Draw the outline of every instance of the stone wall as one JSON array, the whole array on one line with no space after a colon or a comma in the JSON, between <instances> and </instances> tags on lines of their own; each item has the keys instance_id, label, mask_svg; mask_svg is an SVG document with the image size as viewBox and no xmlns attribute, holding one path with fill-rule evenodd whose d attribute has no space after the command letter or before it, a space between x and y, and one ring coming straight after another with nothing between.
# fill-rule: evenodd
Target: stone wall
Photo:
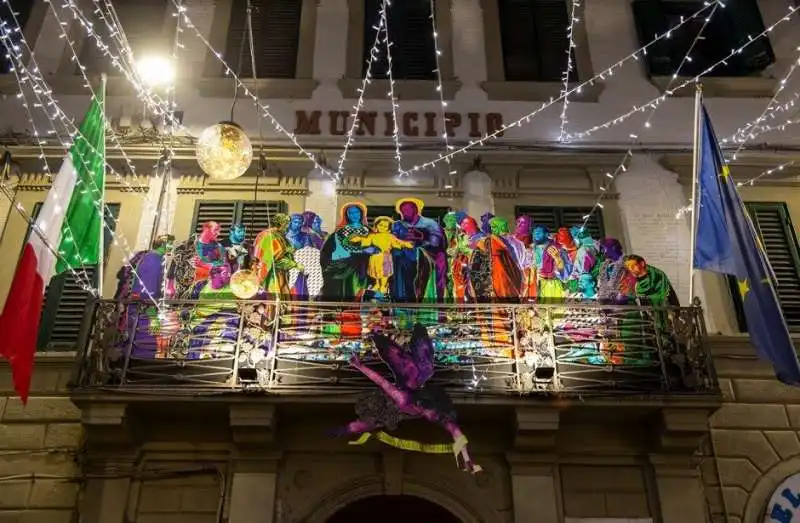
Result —
<instances>
[{"instance_id":1,"label":"stone wall","mask_svg":"<svg viewBox=\"0 0 800 523\"><path fill-rule=\"evenodd\" d=\"M80 485L78 481L80 468L75 458L82 441L80 413L66 395L66 387L72 368L72 357L43 355L37 358L28 405L24 407L19 399L14 395L10 369L5 361L0 361L0 523L70 523L77 520L77 504Z\"/></svg>"},{"instance_id":2,"label":"stone wall","mask_svg":"<svg viewBox=\"0 0 800 523\"><path fill-rule=\"evenodd\" d=\"M752 523L762 520L766 504L773 491L784 478L800 471L800 440L797 435L800 428L800 389L783 385L776 380L771 365L758 360L745 338L711 338L716 366L725 403L711 418L711 440L705 449L704 472L709 509L715 522Z\"/></svg>"}]
</instances>

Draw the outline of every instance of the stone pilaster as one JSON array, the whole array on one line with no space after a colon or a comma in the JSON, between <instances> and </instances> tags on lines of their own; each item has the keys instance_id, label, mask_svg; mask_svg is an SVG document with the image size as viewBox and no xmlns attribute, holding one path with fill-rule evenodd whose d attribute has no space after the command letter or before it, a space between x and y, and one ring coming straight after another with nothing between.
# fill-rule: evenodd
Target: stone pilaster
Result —
<instances>
[{"instance_id":1,"label":"stone pilaster","mask_svg":"<svg viewBox=\"0 0 800 523\"><path fill-rule=\"evenodd\" d=\"M694 409L666 408L661 411L658 429L657 452L668 454L678 454L692 457L699 447L703 437L707 436L710 430L709 418L714 409Z\"/></svg>"},{"instance_id":2,"label":"stone pilaster","mask_svg":"<svg viewBox=\"0 0 800 523\"><path fill-rule=\"evenodd\" d=\"M272 523L275 519L276 491L280 453L269 453L241 455L241 461L236 463L232 477L228 518L228 523Z\"/></svg>"},{"instance_id":3,"label":"stone pilaster","mask_svg":"<svg viewBox=\"0 0 800 523\"><path fill-rule=\"evenodd\" d=\"M86 436L87 443L90 449L96 449L100 450L110 448L130 450L134 448L137 440L134 421L130 418L127 404L121 403L92 403L82 407L81 420Z\"/></svg>"},{"instance_id":4,"label":"stone pilaster","mask_svg":"<svg viewBox=\"0 0 800 523\"><path fill-rule=\"evenodd\" d=\"M333 231L337 222L338 212L337 204L338 206L336 182L316 169L312 169L308 175L308 193L305 199L305 210L313 211L322 218L323 230Z\"/></svg>"},{"instance_id":5,"label":"stone pilaster","mask_svg":"<svg viewBox=\"0 0 800 523\"><path fill-rule=\"evenodd\" d=\"M661 519L662 523L704 523L707 519L707 513L704 495L704 487L699 469L691 458L683 455L661 454L650 454L650 460L654 468L660 505Z\"/></svg>"},{"instance_id":6,"label":"stone pilaster","mask_svg":"<svg viewBox=\"0 0 800 523\"><path fill-rule=\"evenodd\" d=\"M335 89L338 95L337 81L345 77L348 43L349 10L347 0L319 0L317 8L313 68L313 78L320 83L318 90L320 96Z\"/></svg>"},{"instance_id":7,"label":"stone pilaster","mask_svg":"<svg viewBox=\"0 0 800 523\"><path fill-rule=\"evenodd\" d=\"M86 471L90 477L86 484L85 492L81 499L80 516L81 523L125 523L136 515L127 513L132 484L132 477L135 467L135 460L133 454L126 458L123 454L110 458L101 458L91 457L87 462ZM96 477L105 475L110 477Z\"/></svg>"},{"instance_id":8,"label":"stone pilaster","mask_svg":"<svg viewBox=\"0 0 800 523\"><path fill-rule=\"evenodd\" d=\"M487 74L483 12L480 0L456 0L451 3L451 15L453 31L453 55L454 77L462 81L462 91L478 92L482 83L487 80Z\"/></svg>"},{"instance_id":9,"label":"stone pilaster","mask_svg":"<svg viewBox=\"0 0 800 523\"><path fill-rule=\"evenodd\" d=\"M274 405L234 405L229 406L229 419L234 441L239 449L246 450L267 449L273 444L276 419L276 409Z\"/></svg>"},{"instance_id":10,"label":"stone pilaster","mask_svg":"<svg viewBox=\"0 0 800 523\"><path fill-rule=\"evenodd\" d=\"M488 174L482 171L472 170L463 175L463 205L466 213L479 221L481 215L486 212L490 212L494 213L495 208L492 187L492 181Z\"/></svg>"}]
</instances>

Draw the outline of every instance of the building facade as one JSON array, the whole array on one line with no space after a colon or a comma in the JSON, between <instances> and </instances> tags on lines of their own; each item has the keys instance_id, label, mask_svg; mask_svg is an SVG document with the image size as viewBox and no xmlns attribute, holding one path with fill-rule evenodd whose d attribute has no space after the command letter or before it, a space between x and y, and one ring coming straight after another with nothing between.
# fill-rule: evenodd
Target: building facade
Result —
<instances>
[{"instance_id":1,"label":"building facade","mask_svg":"<svg viewBox=\"0 0 800 523\"><path fill-rule=\"evenodd\" d=\"M115 57L126 50L100 17L112 2L12 2L2 21L19 24L36 60L26 62L49 86L63 113L79 119L102 72L109 74L105 112L110 122L103 304L86 308L88 297L71 276L55 279L47 292L30 401L22 407L5 366L0 377L0 522L287 523L410 517L473 522L788 522L799 503L791 490L776 510L785 482L800 472L800 392L777 382L770 366L756 359L729 282L718 275L696 274L694 290L703 312L690 308L690 222L684 210L691 198L693 85L687 81L714 65L702 87L719 138L749 137L731 167L736 179L744 182L776 170L740 188L779 279L778 292L790 329L800 328L800 256L793 221L800 221L795 81L770 102L798 57L800 23L785 1L733 0L724 8L666 0L587 0L576 4L568 104L549 102L562 94L572 5L558 0L451 0L394 2L387 13L394 67L388 79L384 46L379 46L368 88L361 92L381 3L370 0L252 0L254 57L247 52L247 3L239 0L184 0L186 18L174 16L176 2L114 0L114 11L136 56L176 54L174 154L166 184L160 162L169 131L95 42L98 35ZM398 197L420 197L431 214L460 209L477 218L486 211L511 219L526 213L554 228L586 224L597 237L613 237L668 275L684 307L653 333L654 354L690 359L682 378L617 374L613 365L575 369L558 360L549 376L525 372L518 361L501 368L479 367L491 384L469 387L474 368L448 368L449 389L481 474L460 472L450 456L400 451L373 441L360 446L327 437L330 430L353 419L356 398L369 384L352 378L345 365L274 364L265 385L240 365L194 372L192 365L139 369L139 381L110 381L107 361L118 272L133 253L150 248L154 231L185 241L208 220L267 228L275 212L316 211L331 232L343 205L360 200L373 216L392 213ZM70 124L41 144L38 137L53 126L29 92L32 121L17 97L19 68L5 67L1 73L3 139L15 163L5 184L13 198L0 198L3 263L0 273L0 299L5 299L29 226L14 204L34 214L50 185L41 158L56 172ZM252 139L256 158L246 175L231 181L210 180L197 165L194 139L204 128L226 119L239 123ZM428 442L442 439L436 427L410 424L400 434ZM767 36L715 67L729 53L776 23ZM428 166L443 154L485 140L448 161ZM636 51L681 23L668 40ZM350 138L340 180L331 178ZM361 99L359 124L350 116ZM165 186L160 214L154 207Z\"/></svg>"}]
</instances>

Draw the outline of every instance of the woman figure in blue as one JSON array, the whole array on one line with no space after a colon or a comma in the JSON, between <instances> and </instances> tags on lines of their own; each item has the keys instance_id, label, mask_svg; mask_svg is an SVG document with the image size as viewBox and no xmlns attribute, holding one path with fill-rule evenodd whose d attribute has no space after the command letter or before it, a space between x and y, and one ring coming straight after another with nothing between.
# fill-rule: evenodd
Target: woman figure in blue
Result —
<instances>
[{"instance_id":1,"label":"woman figure in blue","mask_svg":"<svg viewBox=\"0 0 800 523\"><path fill-rule=\"evenodd\" d=\"M370 255L377 253L379 249L375 247L363 247L358 243L350 240L366 237L370 232L367 226L367 210L365 204L358 202L354 202L343 205L340 214L340 219L335 232L326 239L321 252L320 261L323 271L323 286L320 294L323 301L360 301L364 292L368 286L367 268Z\"/></svg>"}]
</instances>

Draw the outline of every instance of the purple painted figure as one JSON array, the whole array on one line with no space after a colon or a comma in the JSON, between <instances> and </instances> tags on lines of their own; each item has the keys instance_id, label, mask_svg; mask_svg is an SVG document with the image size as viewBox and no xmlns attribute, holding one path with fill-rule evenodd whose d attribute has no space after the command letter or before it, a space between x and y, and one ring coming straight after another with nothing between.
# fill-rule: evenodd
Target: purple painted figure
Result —
<instances>
[{"instance_id":1,"label":"purple painted figure","mask_svg":"<svg viewBox=\"0 0 800 523\"><path fill-rule=\"evenodd\" d=\"M598 301L609 303L624 304L628 302L628 297L621 291L626 277L626 272L623 261L623 249L620 242L613 238L605 238L598 241L598 250L602 260L600 264L597 279L598 284L597 293Z\"/></svg>"},{"instance_id":2,"label":"purple painted figure","mask_svg":"<svg viewBox=\"0 0 800 523\"><path fill-rule=\"evenodd\" d=\"M383 429L392 430L400 420L421 418L440 425L449 433L453 440L452 449L458 463L464 470L474 474L481 471L481 467L473 463L467 450L468 441L456 421L455 407L444 389L427 383L434 373L434 347L424 326L415 323L409 347L401 347L388 337L378 333L372 333L372 339L382 360L392 372L395 378L394 384L378 372L368 367L355 354L350 361L351 365L380 387L380 398L370 398L372 405L357 405L358 419L334 432L335 435L357 435Z\"/></svg>"},{"instance_id":3,"label":"purple painted figure","mask_svg":"<svg viewBox=\"0 0 800 523\"><path fill-rule=\"evenodd\" d=\"M516 221L516 226L513 234L515 238L522 242L527 247L531 246L532 240L533 219L527 215L520 215Z\"/></svg>"},{"instance_id":4,"label":"purple painted figure","mask_svg":"<svg viewBox=\"0 0 800 523\"><path fill-rule=\"evenodd\" d=\"M496 216L491 212L487 212L480 216L481 222L481 230L483 233L488 235L491 234L491 230L490 223L491 219Z\"/></svg>"}]
</instances>

